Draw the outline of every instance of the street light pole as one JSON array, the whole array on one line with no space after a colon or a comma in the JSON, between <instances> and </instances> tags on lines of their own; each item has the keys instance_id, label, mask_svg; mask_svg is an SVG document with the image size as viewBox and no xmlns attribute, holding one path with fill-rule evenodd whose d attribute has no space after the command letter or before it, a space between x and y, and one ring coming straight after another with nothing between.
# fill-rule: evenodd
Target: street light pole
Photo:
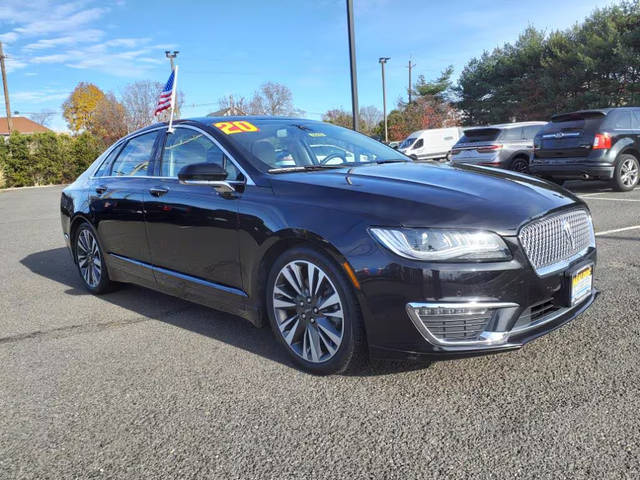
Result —
<instances>
[{"instance_id":1,"label":"street light pole","mask_svg":"<svg viewBox=\"0 0 640 480\"><path fill-rule=\"evenodd\" d=\"M388 60L390 60L390 57L379 57L379 63L381 64L382 78L383 105L384 132L385 136L385 142L388 142L388 130L387 124L386 101L386 96L385 73L385 65Z\"/></svg>"},{"instance_id":2,"label":"street light pole","mask_svg":"<svg viewBox=\"0 0 640 480\"><path fill-rule=\"evenodd\" d=\"M172 51L174 52L169 51L165 51L165 53L166 57L170 59L171 71L175 70L174 69L174 60L179 52L180 51Z\"/></svg>"},{"instance_id":3,"label":"street light pole","mask_svg":"<svg viewBox=\"0 0 640 480\"><path fill-rule=\"evenodd\" d=\"M11 111L9 97L7 79L5 67L5 58L2 47L2 43L0 41L0 68L2 77L4 96L5 100L5 104L7 119L8 132L11 133L13 129L13 123L11 115Z\"/></svg>"},{"instance_id":4,"label":"street light pole","mask_svg":"<svg viewBox=\"0 0 640 480\"><path fill-rule=\"evenodd\" d=\"M351 81L352 108L353 122L353 130L358 132L359 126L359 115L357 83L356 61L355 48L354 20L353 17L353 0L346 0L347 8L348 37L349 43L350 69Z\"/></svg>"}]
</instances>

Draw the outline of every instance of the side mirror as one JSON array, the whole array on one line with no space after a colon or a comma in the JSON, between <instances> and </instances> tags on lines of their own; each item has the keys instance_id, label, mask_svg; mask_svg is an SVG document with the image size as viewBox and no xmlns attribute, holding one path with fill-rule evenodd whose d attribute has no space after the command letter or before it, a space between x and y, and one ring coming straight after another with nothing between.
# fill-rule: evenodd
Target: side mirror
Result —
<instances>
[{"instance_id":1,"label":"side mirror","mask_svg":"<svg viewBox=\"0 0 640 480\"><path fill-rule=\"evenodd\" d=\"M235 190L226 180L228 174L220 165L213 163L200 163L188 165L182 168L178 174L178 178L181 183L189 185L209 185L213 187L220 193L229 193Z\"/></svg>"}]
</instances>

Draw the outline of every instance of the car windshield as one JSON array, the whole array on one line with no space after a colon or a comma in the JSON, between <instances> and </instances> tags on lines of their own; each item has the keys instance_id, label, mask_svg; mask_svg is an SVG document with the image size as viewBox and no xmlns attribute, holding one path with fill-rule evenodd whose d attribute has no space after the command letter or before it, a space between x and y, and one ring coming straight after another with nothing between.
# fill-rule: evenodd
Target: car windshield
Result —
<instances>
[{"instance_id":1,"label":"car windshield","mask_svg":"<svg viewBox=\"0 0 640 480\"><path fill-rule=\"evenodd\" d=\"M417 137L409 137L407 138L401 142L398 148L403 148L401 149L409 148L415 141Z\"/></svg>"},{"instance_id":2,"label":"car windshield","mask_svg":"<svg viewBox=\"0 0 640 480\"><path fill-rule=\"evenodd\" d=\"M320 122L294 119L258 119L249 118L238 121L216 122L212 125L228 135L228 140L239 150L261 171L274 173L306 169L329 168L375 163L411 161L408 157L377 141L348 129Z\"/></svg>"}]
</instances>

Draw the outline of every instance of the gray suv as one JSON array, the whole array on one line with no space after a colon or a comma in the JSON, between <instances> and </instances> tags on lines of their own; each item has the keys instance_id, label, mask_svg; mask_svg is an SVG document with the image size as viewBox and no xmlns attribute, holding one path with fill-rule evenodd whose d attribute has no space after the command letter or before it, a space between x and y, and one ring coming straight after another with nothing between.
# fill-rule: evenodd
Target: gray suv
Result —
<instances>
[{"instance_id":1,"label":"gray suv","mask_svg":"<svg viewBox=\"0 0 640 480\"><path fill-rule=\"evenodd\" d=\"M451 150L450 159L453 164L471 164L497 167L525 173L529 173L529 166L533 151L533 140L537 133L548 123L536 121L494 125L483 127L478 127L466 129L463 135Z\"/></svg>"}]
</instances>

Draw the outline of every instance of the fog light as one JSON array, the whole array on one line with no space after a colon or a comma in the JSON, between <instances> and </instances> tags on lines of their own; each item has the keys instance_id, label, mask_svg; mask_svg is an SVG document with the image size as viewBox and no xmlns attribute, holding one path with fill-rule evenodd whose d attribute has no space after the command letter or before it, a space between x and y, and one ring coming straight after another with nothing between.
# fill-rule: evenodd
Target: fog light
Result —
<instances>
[{"instance_id":1,"label":"fog light","mask_svg":"<svg viewBox=\"0 0 640 480\"><path fill-rule=\"evenodd\" d=\"M499 302L469 302L467 303L408 303L406 309L408 314L414 324L426 340L435 345L444 346L493 346L507 343L509 332L489 331L491 321L502 313L507 313L518 307L518 304Z\"/></svg>"}]
</instances>

